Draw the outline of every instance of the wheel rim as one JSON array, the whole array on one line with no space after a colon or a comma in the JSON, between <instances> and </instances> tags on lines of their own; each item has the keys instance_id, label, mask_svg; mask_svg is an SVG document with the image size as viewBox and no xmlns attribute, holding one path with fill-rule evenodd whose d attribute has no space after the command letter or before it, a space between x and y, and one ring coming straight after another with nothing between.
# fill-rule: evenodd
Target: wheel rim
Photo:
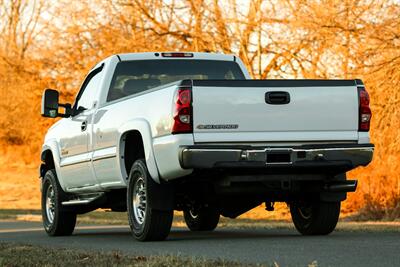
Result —
<instances>
[{"instance_id":1,"label":"wheel rim","mask_svg":"<svg viewBox=\"0 0 400 267\"><path fill-rule=\"evenodd\" d=\"M54 190L51 184L49 186L46 192L46 212L47 218L50 224L52 224L54 220L55 212L55 197Z\"/></svg>"},{"instance_id":2,"label":"wheel rim","mask_svg":"<svg viewBox=\"0 0 400 267\"><path fill-rule=\"evenodd\" d=\"M302 218L307 220L311 218L312 216L312 209L311 205L307 205L309 206L305 206L297 207L299 213Z\"/></svg>"},{"instance_id":3,"label":"wheel rim","mask_svg":"<svg viewBox=\"0 0 400 267\"><path fill-rule=\"evenodd\" d=\"M133 212L136 220L139 224L143 224L144 220L145 220L147 203L146 193L146 189L143 177L140 177L136 180L133 192Z\"/></svg>"},{"instance_id":4,"label":"wheel rim","mask_svg":"<svg viewBox=\"0 0 400 267\"><path fill-rule=\"evenodd\" d=\"M193 208L192 207L189 211L190 216L194 219L195 219L199 216L197 211Z\"/></svg>"}]
</instances>

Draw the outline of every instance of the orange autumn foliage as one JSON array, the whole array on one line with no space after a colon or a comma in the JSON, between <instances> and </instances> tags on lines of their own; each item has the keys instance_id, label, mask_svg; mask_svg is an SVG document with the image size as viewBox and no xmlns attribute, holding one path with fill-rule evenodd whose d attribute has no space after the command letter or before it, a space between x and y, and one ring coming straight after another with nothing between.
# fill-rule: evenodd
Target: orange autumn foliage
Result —
<instances>
[{"instance_id":1,"label":"orange autumn foliage","mask_svg":"<svg viewBox=\"0 0 400 267\"><path fill-rule=\"evenodd\" d=\"M203 51L233 53L241 57L254 78L314 78L318 79L359 78L364 81L371 97L372 119L371 139L376 148L373 162L367 167L352 171L348 176L359 178L359 188L343 205L343 212L358 212L363 217L377 219L394 219L400 217L400 4L395 1L329 1L311 1L306 0L282 1L189 0L183 1L144 0L86 1L61 1L51 4L47 1L0 0L0 145L2 169L18 164L21 169L38 165L40 148L44 132L53 121L40 118L40 101L42 90L46 87L55 88L62 91L62 100L71 101L87 71L98 61L114 53L153 51ZM7 177L0 177L0 187L7 183ZM28 178L27 183L36 183L35 178ZM7 194L15 194L12 189Z\"/></svg>"}]
</instances>

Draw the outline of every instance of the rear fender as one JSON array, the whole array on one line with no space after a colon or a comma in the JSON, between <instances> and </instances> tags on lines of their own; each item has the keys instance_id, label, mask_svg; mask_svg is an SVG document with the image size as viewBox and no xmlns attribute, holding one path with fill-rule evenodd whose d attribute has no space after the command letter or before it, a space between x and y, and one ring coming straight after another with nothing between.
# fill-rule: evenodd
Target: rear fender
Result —
<instances>
[{"instance_id":1,"label":"rear fender","mask_svg":"<svg viewBox=\"0 0 400 267\"><path fill-rule=\"evenodd\" d=\"M151 177L156 183L160 183L159 174L154 155L152 143L152 138L151 129L149 124L146 120L142 119L137 119L126 122L119 129L119 135L118 140L119 140L117 149L119 156L119 161L121 173L122 177L128 177L128 173L126 172L125 165L123 158L124 152L124 143L122 139L124 134L130 131L136 130L141 133L144 148L145 158L146 164Z\"/></svg>"}]
</instances>

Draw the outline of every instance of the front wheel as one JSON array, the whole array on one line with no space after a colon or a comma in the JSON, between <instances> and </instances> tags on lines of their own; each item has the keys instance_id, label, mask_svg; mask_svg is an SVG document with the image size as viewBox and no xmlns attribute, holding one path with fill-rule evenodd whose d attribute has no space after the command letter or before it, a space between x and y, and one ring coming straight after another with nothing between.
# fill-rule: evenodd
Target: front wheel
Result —
<instances>
[{"instance_id":1,"label":"front wheel","mask_svg":"<svg viewBox=\"0 0 400 267\"><path fill-rule=\"evenodd\" d=\"M290 204L290 210L293 222L297 230L303 235L326 235L331 233L335 228L337 224L339 218L340 210L340 202L306 201L298 201Z\"/></svg>"},{"instance_id":2,"label":"front wheel","mask_svg":"<svg viewBox=\"0 0 400 267\"><path fill-rule=\"evenodd\" d=\"M62 202L65 198L65 194L58 182L57 177L55 170L48 170L42 180L42 192L41 199L42 213L42 217L44 228L46 232L49 236L62 236L71 235L74 230L76 224L76 220L77 216L76 213L63 210L62 206Z\"/></svg>"},{"instance_id":3,"label":"front wheel","mask_svg":"<svg viewBox=\"0 0 400 267\"><path fill-rule=\"evenodd\" d=\"M158 196L152 195L148 185L155 186L160 186L153 181L149 174L145 163L143 159L135 161L130 172L127 193L127 204L129 224L133 235L138 241L156 241L163 240L168 236L172 224L173 214L173 210L156 210L149 205L153 198L159 197Z\"/></svg>"}]
</instances>

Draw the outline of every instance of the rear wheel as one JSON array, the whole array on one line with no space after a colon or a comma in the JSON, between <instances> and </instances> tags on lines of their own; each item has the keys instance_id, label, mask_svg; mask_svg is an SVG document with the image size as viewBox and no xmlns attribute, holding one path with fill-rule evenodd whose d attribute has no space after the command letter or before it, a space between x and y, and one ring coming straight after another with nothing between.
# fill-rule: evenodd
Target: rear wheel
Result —
<instances>
[{"instance_id":1,"label":"rear wheel","mask_svg":"<svg viewBox=\"0 0 400 267\"><path fill-rule=\"evenodd\" d=\"M42 219L45 231L48 235L53 236L61 236L70 235L73 233L76 223L76 213L68 211L63 210L62 201L65 200L65 194L58 182L55 170L48 170L42 180L42 193L41 197L42 215Z\"/></svg>"},{"instance_id":2,"label":"rear wheel","mask_svg":"<svg viewBox=\"0 0 400 267\"><path fill-rule=\"evenodd\" d=\"M298 201L290 204L290 210L293 222L297 230L303 235L326 235L331 233L335 228L337 224L339 218L340 210L340 202L306 201Z\"/></svg>"},{"instance_id":3,"label":"rear wheel","mask_svg":"<svg viewBox=\"0 0 400 267\"><path fill-rule=\"evenodd\" d=\"M128 217L133 236L140 241L152 241L163 240L168 236L172 224L173 214L173 210L157 210L151 207L149 204L152 198L157 197L152 195L149 191L149 183L155 183L150 176L145 163L143 159L138 159L133 165L129 177L127 192L127 199ZM152 184L152 186L161 186L156 184Z\"/></svg>"},{"instance_id":4,"label":"rear wheel","mask_svg":"<svg viewBox=\"0 0 400 267\"><path fill-rule=\"evenodd\" d=\"M206 207L196 208L192 208L187 210L184 210L184 218L186 223L188 227L191 231L210 231L214 230L217 226L219 221L220 215L217 209L216 209L212 207Z\"/></svg>"}]
</instances>

